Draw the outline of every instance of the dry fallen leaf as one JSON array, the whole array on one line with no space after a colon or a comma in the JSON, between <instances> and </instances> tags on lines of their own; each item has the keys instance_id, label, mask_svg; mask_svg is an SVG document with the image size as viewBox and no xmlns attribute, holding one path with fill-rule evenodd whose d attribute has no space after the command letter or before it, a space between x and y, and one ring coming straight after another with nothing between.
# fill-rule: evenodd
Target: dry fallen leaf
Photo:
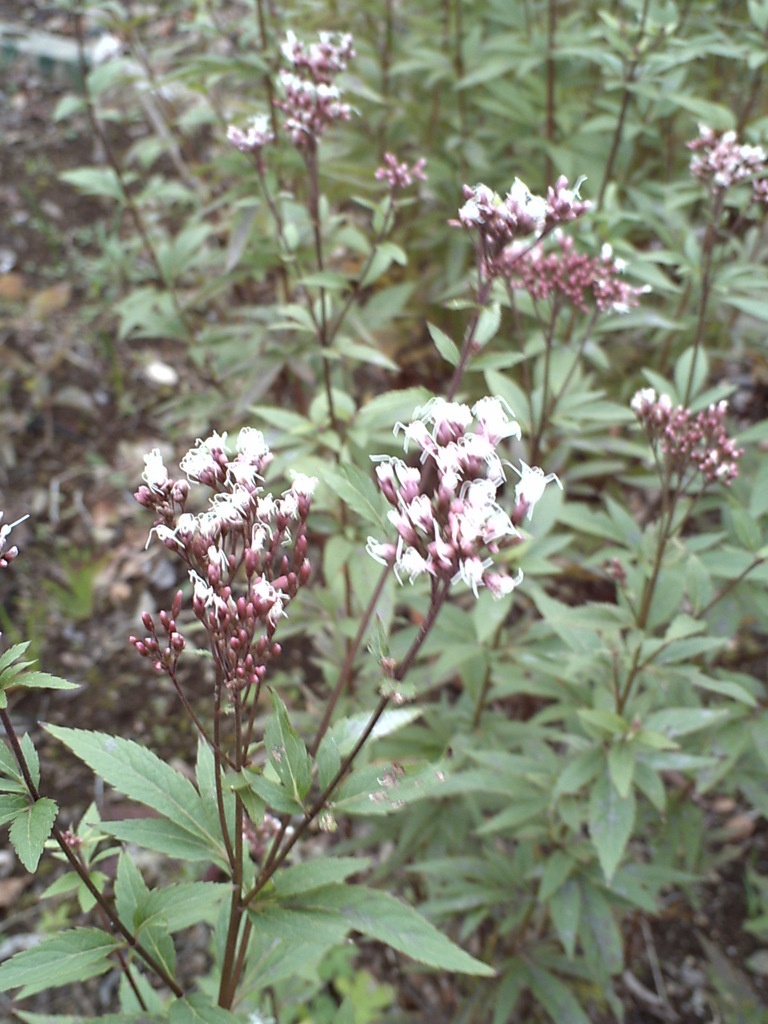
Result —
<instances>
[{"instance_id":1,"label":"dry fallen leaf","mask_svg":"<svg viewBox=\"0 0 768 1024\"><path fill-rule=\"evenodd\" d=\"M67 307L72 295L72 287L69 283L61 282L44 289L34 294L30 300L28 308L28 313L32 320L37 322L45 320L51 315Z\"/></svg>"}]
</instances>

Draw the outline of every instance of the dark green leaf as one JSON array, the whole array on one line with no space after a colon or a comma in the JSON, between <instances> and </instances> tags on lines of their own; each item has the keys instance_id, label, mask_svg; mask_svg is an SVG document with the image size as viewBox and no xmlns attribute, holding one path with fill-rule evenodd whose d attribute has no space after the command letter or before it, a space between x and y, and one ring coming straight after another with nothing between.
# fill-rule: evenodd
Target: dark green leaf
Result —
<instances>
[{"instance_id":1,"label":"dark green leaf","mask_svg":"<svg viewBox=\"0 0 768 1024\"><path fill-rule=\"evenodd\" d=\"M109 955L121 945L117 939L98 929L88 928L78 928L41 941L38 945L17 954L0 965L0 992L20 987L19 998L24 998L42 991L103 974L115 965Z\"/></svg>"},{"instance_id":2,"label":"dark green leaf","mask_svg":"<svg viewBox=\"0 0 768 1024\"><path fill-rule=\"evenodd\" d=\"M40 798L15 817L11 826L9 836L12 844L21 862L29 872L34 873L58 812L57 804L51 798Z\"/></svg>"}]
</instances>

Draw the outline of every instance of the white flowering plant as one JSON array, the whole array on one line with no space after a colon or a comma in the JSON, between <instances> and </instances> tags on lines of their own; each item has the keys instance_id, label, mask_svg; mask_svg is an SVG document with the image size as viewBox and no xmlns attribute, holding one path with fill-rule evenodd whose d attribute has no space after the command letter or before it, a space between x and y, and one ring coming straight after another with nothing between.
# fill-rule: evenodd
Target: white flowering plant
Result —
<instances>
[{"instance_id":1,"label":"white flowering plant","mask_svg":"<svg viewBox=\"0 0 768 1024\"><path fill-rule=\"evenodd\" d=\"M126 644L148 695L169 694L179 718L172 755L148 722L144 738L89 729L87 688L65 707L53 692L44 725L22 735L24 690L73 688L70 682L35 670L22 643L0 654L0 815L20 865L32 872L58 860L48 896L58 916L31 947L0 961L0 1013L27 1024L246 1024L372 1024L413 1020L583 1023L698 1014L666 935L671 901L704 919L714 872L751 865L759 891L768 743L762 652L768 629L764 379L766 155L763 124L754 118L768 19L760 5L623 4L631 18L593 4L559 5L335 5L338 25L327 27L316 4L178 5L178 40L115 4L92 0L73 19L87 91L63 107L84 117L104 164L67 173L65 180L115 205L104 256L87 255L110 300L123 360L159 347L177 354L140 407L152 412L131 470L146 560L175 582L143 600ZM78 793L60 811L35 749L41 739L67 747L127 808L117 819ZM21 580L27 548L46 533L39 512L0 518L0 572ZM760 970L765 920L733 923L739 993L767 993ZM80 1001L75 1015L53 1013L48 992L66 986ZM732 956L722 942L708 962L704 922L700 976ZM114 33L91 48L87 13ZM115 147L111 121L125 126L131 148Z\"/></svg>"}]
</instances>

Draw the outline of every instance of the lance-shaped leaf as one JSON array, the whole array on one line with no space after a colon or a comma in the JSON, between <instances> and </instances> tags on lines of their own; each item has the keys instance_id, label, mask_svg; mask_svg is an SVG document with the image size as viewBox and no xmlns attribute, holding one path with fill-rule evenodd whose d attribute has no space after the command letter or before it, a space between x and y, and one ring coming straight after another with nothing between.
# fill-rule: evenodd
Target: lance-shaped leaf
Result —
<instances>
[{"instance_id":1,"label":"lance-shaped leaf","mask_svg":"<svg viewBox=\"0 0 768 1024\"><path fill-rule=\"evenodd\" d=\"M199 794L191 782L150 751L135 742L93 731L72 729L48 725L46 730L66 745L95 772L116 789L128 797L151 808L171 821L208 848L215 855L223 854L223 840L206 825L206 817Z\"/></svg>"},{"instance_id":2,"label":"lance-shaped leaf","mask_svg":"<svg viewBox=\"0 0 768 1024\"><path fill-rule=\"evenodd\" d=\"M0 992L20 987L19 998L24 998L47 989L80 981L103 974L113 967L115 963L108 957L121 945L116 938L98 929L90 928L78 928L41 941L38 945L17 954L0 965Z\"/></svg>"},{"instance_id":3,"label":"lance-shaped leaf","mask_svg":"<svg viewBox=\"0 0 768 1024\"><path fill-rule=\"evenodd\" d=\"M620 797L607 772L598 778L591 789L589 809L589 831L607 882L611 880L621 860L634 827L636 808L634 793L631 789L625 798Z\"/></svg>"},{"instance_id":4,"label":"lance-shaped leaf","mask_svg":"<svg viewBox=\"0 0 768 1024\"><path fill-rule=\"evenodd\" d=\"M15 817L9 833L10 840L19 858L26 869L33 874L36 870L45 844L49 836L58 811L58 805L51 798L40 798Z\"/></svg>"},{"instance_id":5,"label":"lance-shaped leaf","mask_svg":"<svg viewBox=\"0 0 768 1024\"><path fill-rule=\"evenodd\" d=\"M254 907L249 913L257 929L276 938L306 942L309 938L330 945L341 941L349 931L354 930L386 944L420 962L438 969L483 976L493 976L494 972L490 966L474 958L452 942L412 908L389 894L362 886L342 885L330 885L279 902L270 900Z\"/></svg>"},{"instance_id":6,"label":"lance-shaped leaf","mask_svg":"<svg viewBox=\"0 0 768 1024\"><path fill-rule=\"evenodd\" d=\"M265 743L269 759L280 779L297 802L301 803L309 791L312 779L310 757L302 740L289 721L286 707L274 691L271 695L274 713L268 720L265 731Z\"/></svg>"}]
</instances>

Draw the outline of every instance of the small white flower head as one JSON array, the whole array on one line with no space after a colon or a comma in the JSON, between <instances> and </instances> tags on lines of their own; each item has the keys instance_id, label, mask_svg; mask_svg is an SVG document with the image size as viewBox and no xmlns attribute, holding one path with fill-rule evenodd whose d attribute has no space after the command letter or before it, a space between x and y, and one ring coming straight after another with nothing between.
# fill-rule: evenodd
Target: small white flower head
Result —
<instances>
[{"instance_id":1,"label":"small white flower head","mask_svg":"<svg viewBox=\"0 0 768 1024\"><path fill-rule=\"evenodd\" d=\"M510 408L502 398L488 396L478 400L472 408L472 412L480 424L480 433L495 445L507 437L521 438L521 429Z\"/></svg>"},{"instance_id":2,"label":"small white flower head","mask_svg":"<svg viewBox=\"0 0 768 1024\"><path fill-rule=\"evenodd\" d=\"M425 460L430 450L434 447L434 443L425 423L418 419L408 424L397 422L392 430L396 437L401 430L404 435L404 451L408 451L409 442L414 441L422 451L421 461Z\"/></svg>"},{"instance_id":3,"label":"small white flower head","mask_svg":"<svg viewBox=\"0 0 768 1024\"><path fill-rule=\"evenodd\" d=\"M207 442L198 440L195 447L189 450L180 461L180 468L187 476L191 480L199 482L204 475L212 473L217 474L219 469L219 465L214 456L212 451Z\"/></svg>"},{"instance_id":4,"label":"small white flower head","mask_svg":"<svg viewBox=\"0 0 768 1024\"><path fill-rule=\"evenodd\" d=\"M238 452L247 458L255 462L262 460L270 451L269 447L265 440L262 432L250 426L246 426L241 429L238 435L236 448Z\"/></svg>"},{"instance_id":5,"label":"small white flower head","mask_svg":"<svg viewBox=\"0 0 768 1024\"><path fill-rule=\"evenodd\" d=\"M309 476L299 472L291 471L292 481L291 489L299 496L308 498L313 495L318 483L318 478Z\"/></svg>"},{"instance_id":6,"label":"small white flower head","mask_svg":"<svg viewBox=\"0 0 768 1024\"><path fill-rule=\"evenodd\" d=\"M402 583L400 572L408 576L410 583L413 583L418 576L431 571L430 563L413 547L406 547L399 556L394 566L395 572L398 582Z\"/></svg>"},{"instance_id":7,"label":"small white flower head","mask_svg":"<svg viewBox=\"0 0 768 1024\"><path fill-rule=\"evenodd\" d=\"M507 204L519 221L526 221L530 223L521 225L540 233L544 228L546 221L548 207L546 198L533 194L521 179L515 178L507 196Z\"/></svg>"},{"instance_id":8,"label":"small white flower head","mask_svg":"<svg viewBox=\"0 0 768 1024\"><path fill-rule=\"evenodd\" d=\"M222 598L216 594L213 588L194 570L189 570L189 578L193 585L193 602L201 603L205 609L213 608L217 610L226 610L226 605Z\"/></svg>"},{"instance_id":9,"label":"small white flower head","mask_svg":"<svg viewBox=\"0 0 768 1024\"><path fill-rule=\"evenodd\" d=\"M460 580L466 583L472 590L475 597L478 597L478 587L483 585L483 576L487 568L493 564L490 558L482 560L476 557L470 557L460 562L458 571L453 577L451 581L453 585Z\"/></svg>"},{"instance_id":10,"label":"small white flower head","mask_svg":"<svg viewBox=\"0 0 768 1024\"><path fill-rule=\"evenodd\" d=\"M274 135L268 115L260 114L252 118L244 131L233 124L227 127L227 138L230 143L242 152L257 152L274 140Z\"/></svg>"},{"instance_id":11,"label":"small white flower head","mask_svg":"<svg viewBox=\"0 0 768 1024\"><path fill-rule=\"evenodd\" d=\"M396 556L396 546L390 543L380 542L375 538L370 536L367 538L366 549L367 553L376 561L383 565L392 565Z\"/></svg>"},{"instance_id":12,"label":"small white flower head","mask_svg":"<svg viewBox=\"0 0 768 1024\"><path fill-rule=\"evenodd\" d=\"M656 402L656 394L655 389L649 387L637 391L630 402L630 407L636 415L641 416Z\"/></svg>"},{"instance_id":13,"label":"small white flower head","mask_svg":"<svg viewBox=\"0 0 768 1024\"><path fill-rule=\"evenodd\" d=\"M168 472L163 462L163 458L160 449L155 447L148 453L144 455L145 469L142 474L142 478L153 493L161 493L169 482L169 477Z\"/></svg>"},{"instance_id":14,"label":"small white flower head","mask_svg":"<svg viewBox=\"0 0 768 1024\"><path fill-rule=\"evenodd\" d=\"M521 460L522 470L517 470L515 466L511 466L520 477L515 489L515 498L516 502L524 501L528 507L527 518L531 519L534 508L543 495L546 485L554 480L562 491L562 485L555 473L545 474L540 467L531 467Z\"/></svg>"},{"instance_id":15,"label":"small white flower head","mask_svg":"<svg viewBox=\"0 0 768 1024\"><path fill-rule=\"evenodd\" d=\"M486 573L483 578L486 586L494 598L499 599L507 595L516 589L522 582L524 577L521 569L519 569L514 577L505 574L491 573Z\"/></svg>"},{"instance_id":16,"label":"small white flower head","mask_svg":"<svg viewBox=\"0 0 768 1024\"><path fill-rule=\"evenodd\" d=\"M105 63L113 59L122 53L122 41L116 36L110 33L104 33L98 39L91 49L91 60L94 65Z\"/></svg>"}]
</instances>

